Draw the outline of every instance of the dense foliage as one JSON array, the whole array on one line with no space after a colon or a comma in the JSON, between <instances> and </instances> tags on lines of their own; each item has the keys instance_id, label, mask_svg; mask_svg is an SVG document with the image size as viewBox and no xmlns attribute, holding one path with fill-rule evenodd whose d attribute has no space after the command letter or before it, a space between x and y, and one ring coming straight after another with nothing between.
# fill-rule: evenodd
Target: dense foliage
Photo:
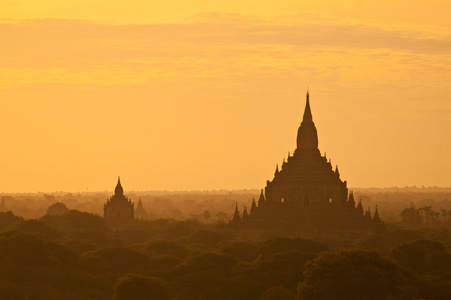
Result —
<instances>
[{"instance_id":1,"label":"dense foliage","mask_svg":"<svg viewBox=\"0 0 451 300\"><path fill-rule=\"evenodd\" d=\"M137 220L127 227L117 232L108 228L100 216L72 210L64 213L45 215L39 219L25 220L8 212L0 214L0 294L2 299L182 299L263 299L451 299L451 232L442 228L408 230L389 225L388 232L379 235L361 232L331 232L306 238L282 237L259 234L240 233L232 230L224 223L202 224L194 220L179 221L167 219L149 221Z\"/></svg>"}]
</instances>

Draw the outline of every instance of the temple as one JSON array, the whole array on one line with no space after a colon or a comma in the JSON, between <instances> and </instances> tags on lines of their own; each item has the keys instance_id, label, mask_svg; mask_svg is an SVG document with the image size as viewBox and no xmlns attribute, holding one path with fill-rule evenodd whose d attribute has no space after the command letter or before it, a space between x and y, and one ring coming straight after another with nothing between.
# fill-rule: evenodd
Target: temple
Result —
<instances>
[{"instance_id":1,"label":"temple","mask_svg":"<svg viewBox=\"0 0 451 300\"><path fill-rule=\"evenodd\" d=\"M318 135L313 119L310 106L309 93L307 92L303 119L298 130L297 139L297 147L292 155L288 154L288 159L283 161L280 170L277 166L272 180L266 182L266 188L262 190L257 204L253 198L249 214L244 212L241 218L237 206L233 218L230 223L236 228L244 230L258 230L291 232L297 234L316 234L326 230L334 229L345 230L383 230L386 226L381 222L376 208L375 215L372 219L369 211L364 215L361 202L356 206L353 194L348 194L347 182L340 179L340 174L337 166L333 169L331 162L327 160L326 155L322 156L318 148Z\"/></svg>"},{"instance_id":2,"label":"temple","mask_svg":"<svg viewBox=\"0 0 451 300\"><path fill-rule=\"evenodd\" d=\"M134 203L132 203L130 199L125 196L121 184L119 177L115 190L115 194L104 204L104 218L107 224L111 228L116 229L124 227L130 223L134 218Z\"/></svg>"},{"instance_id":3,"label":"temple","mask_svg":"<svg viewBox=\"0 0 451 300\"><path fill-rule=\"evenodd\" d=\"M146 220L148 217L148 215L142 204L142 202L140 198L137 205L137 207L134 213L135 214L135 218L141 220Z\"/></svg>"},{"instance_id":4,"label":"temple","mask_svg":"<svg viewBox=\"0 0 451 300\"><path fill-rule=\"evenodd\" d=\"M2 197L2 200L0 204L0 212L6 212L7 210L4 199L4 197Z\"/></svg>"}]
</instances>

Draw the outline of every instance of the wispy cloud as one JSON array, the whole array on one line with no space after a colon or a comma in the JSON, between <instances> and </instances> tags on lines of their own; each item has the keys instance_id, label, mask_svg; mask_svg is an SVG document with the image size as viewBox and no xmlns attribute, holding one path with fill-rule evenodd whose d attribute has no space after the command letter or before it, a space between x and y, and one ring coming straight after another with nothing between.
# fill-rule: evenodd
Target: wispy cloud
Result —
<instances>
[{"instance_id":1,"label":"wispy cloud","mask_svg":"<svg viewBox=\"0 0 451 300\"><path fill-rule=\"evenodd\" d=\"M180 24L114 25L79 20L45 19L1 23L0 64L1 81L0 86L49 82L118 84L141 83L151 80L167 80L180 77L188 78L247 77L259 77L269 74L282 77L291 76L295 73L320 78L333 78L338 85L349 79L360 80L363 86L369 82L380 81L382 85L402 76L414 76L415 70L431 75L430 80L440 80L440 76L449 73L451 66L451 41L450 37L432 38L420 32L389 29L361 24L320 23L315 21L300 19L289 24L275 24L236 14L212 14L205 15L198 23Z\"/></svg>"},{"instance_id":2,"label":"wispy cloud","mask_svg":"<svg viewBox=\"0 0 451 300\"><path fill-rule=\"evenodd\" d=\"M198 22L183 24L116 25L79 20L48 19L0 22L0 96L2 107L1 126L12 129L2 139L11 146L8 153L12 158L10 168L23 159L21 153L43 141L51 145L40 153L52 153L46 158L49 163L62 146L70 156L72 149L94 159L108 166L115 157L123 155L123 149L112 150L110 146L117 142L117 132L134 153L129 157L139 157L162 172L168 169L166 162L178 157L183 170L199 168L197 161L188 158L203 156L213 162L221 151L233 156L227 164L257 155L254 150L265 139L271 139L278 146L268 145L279 158L279 149L290 149L291 145L281 143L292 141L291 130L297 126L299 106L297 100L307 84L315 86L315 96L324 100L315 103L324 116L315 115L324 141L331 141L360 127L361 135L354 137L367 145L363 154L387 149L387 144L380 143L376 149L373 140L385 140L389 131L393 144L401 138L391 129L402 123L405 128L428 135L430 130L410 118L425 118L430 125L439 122L449 125L451 81L451 39L441 33L436 35L407 29L300 18L284 23L273 23L241 15L212 13L204 15ZM411 149L416 147L411 137L402 136ZM42 154L27 157L30 165L39 160ZM206 162L202 173L208 174L212 166ZM355 162L355 170L362 168L358 163L368 158L363 157ZM238 144L244 149L238 153L235 148ZM48 168L46 162L35 169ZM375 130L369 138L366 129ZM406 113L401 123L399 112ZM210 129L208 140L203 135ZM431 157L429 148L424 157ZM381 114L387 119L380 123ZM139 159L131 164L141 165ZM149 148L156 152L149 156ZM448 152L449 146L439 151ZM74 137L83 143L74 143Z\"/></svg>"}]
</instances>

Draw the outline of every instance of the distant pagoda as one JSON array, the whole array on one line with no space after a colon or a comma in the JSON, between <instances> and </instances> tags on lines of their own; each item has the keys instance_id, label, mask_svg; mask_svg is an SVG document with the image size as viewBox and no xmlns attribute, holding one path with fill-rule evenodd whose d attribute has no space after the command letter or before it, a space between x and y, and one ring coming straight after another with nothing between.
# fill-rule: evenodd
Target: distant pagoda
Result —
<instances>
[{"instance_id":1,"label":"distant pagoda","mask_svg":"<svg viewBox=\"0 0 451 300\"><path fill-rule=\"evenodd\" d=\"M7 210L4 199L4 198L3 196L0 204L0 212L6 212Z\"/></svg>"},{"instance_id":2,"label":"distant pagoda","mask_svg":"<svg viewBox=\"0 0 451 300\"><path fill-rule=\"evenodd\" d=\"M142 220L146 220L148 217L148 215L142 204L142 202L140 198L137 205L137 208L135 210L135 218Z\"/></svg>"},{"instance_id":3,"label":"distant pagoda","mask_svg":"<svg viewBox=\"0 0 451 300\"><path fill-rule=\"evenodd\" d=\"M338 168L332 169L331 160L327 161L326 155L322 156L318 148L318 139L317 130L313 121L309 100L309 94L307 90L305 109L302 122L298 130L297 141L297 148L280 167L276 166L274 177L272 181L267 181L265 190L261 189L261 194L257 204L254 199L249 213L244 213L242 218L236 206L234 216L230 222L234 228L254 230L277 231L311 234L319 233L325 230L335 229L344 230L384 230L385 226L381 221L376 208L375 215L372 219L369 210L364 216L361 201L357 207L352 193L348 194L347 182L341 180Z\"/></svg>"},{"instance_id":4,"label":"distant pagoda","mask_svg":"<svg viewBox=\"0 0 451 300\"><path fill-rule=\"evenodd\" d=\"M134 218L134 203L132 203L130 199L125 196L121 184L119 177L115 190L115 194L110 198L107 201L104 205L104 218L107 224L111 228L117 229L123 227L124 227L131 222Z\"/></svg>"}]
</instances>

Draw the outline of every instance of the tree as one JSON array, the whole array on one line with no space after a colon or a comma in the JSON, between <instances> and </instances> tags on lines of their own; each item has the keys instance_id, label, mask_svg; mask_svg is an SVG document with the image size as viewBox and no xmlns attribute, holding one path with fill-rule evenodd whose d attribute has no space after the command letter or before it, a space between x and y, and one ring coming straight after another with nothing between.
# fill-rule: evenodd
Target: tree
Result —
<instances>
[{"instance_id":1,"label":"tree","mask_svg":"<svg viewBox=\"0 0 451 300\"><path fill-rule=\"evenodd\" d=\"M411 242L404 243L392 249L390 256L401 265L405 266L416 272L423 274L433 274L440 271L446 272L451 269L451 255L441 243L429 240L419 240Z\"/></svg>"},{"instance_id":2,"label":"tree","mask_svg":"<svg viewBox=\"0 0 451 300\"><path fill-rule=\"evenodd\" d=\"M18 300L25 299L25 296L22 290L17 286L12 283L2 280L0 282L0 294L2 298L3 299L14 300Z\"/></svg>"},{"instance_id":3,"label":"tree","mask_svg":"<svg viewBox=\"0 0 451 300\"><path fill-rule=\"evenodd\" d=\"M263 293L260 298L262 300L292 300L294 299L294 295L291 291L286 288L282 286L276 286L278 287L274 287L270 288Z\"/></svg>"},{"instance_id":4,"label":"tree","mask_svg":"<svg viewBox=\"0 0 451 300\"><path fill-rule=\"evenodd\" d=\"M8 226L13 225L17 223L19 223L23 221L23 218L16 216L10 211L6 212L0 212L0 230L3 230L7 228Z\"/></svg>"},{"instance_id":5,"label":"tree","mask_svg":"<svg viewBox=\"0 0 451 300\"><path fill-rule=\"evenodd\" d=\"M234 242L226 245L221 248L222 252L233 257L238 259L241 261L248 261L248 262L252 261L256 259L258 255L258 247L251 243L238 241L240 242Z\"/></svg>"},{"instance_id":6,"label":"tree","mask_svg":"<svg viewBox=\"0 0 451 300\"><path fill-rule=\"evenodd\" d=\"M60 202L56 202L48 207L48 208L45 215L61 215L66 213L70 211L69 210L66 205Z\"/></svg>"},{"instance_id":7,"label":"tree","mask_svg":"<svg viewBox=\"0 0 451 300\"><path fill-rule=\"evenodd\" d=\"M304 273L304 280L298 285L298 299L313 299L317 300L328 299L360 299L364 300L389 299L397 294L397 289L402 280L401 275L396 264L389 259L374 251L350 250L345 250L338 252L330 252L324 253L306 264L306 269Z\"/></svg>"},{"instance_id":8,"label":"tree","mask_svg":"<svg viewBox=\"0 0 451 300\"><path fill-rule=\"evenodd\" d=\"M145 249L153 254L163 255L162 254L176 257L185 258L190 254L190 250L184 246L177 243L173 241L159 241L151 243Z\"/></svg>"},{"instance_id":9,"label":"tree","mask_svg":"<svg viewBox=\"0 0 451 300\"><path fill-rule=\"evenodd\" d=\"M76 210L71 210L63 214L55 215L51 215L47 214L39 220L59 230L72 232L75 231L88 230L103 231L105 232L109 230L103 218L97 215L89 213Z\"/></svg>"},{"instance_id":10,"label":"tree","mask_svg":"<svg viewBox=\"0 0 451 300\"><path fill-rule=\"evenodd\" d=\"M223 276L229 277L231 273L237 262L236 259L227 255L218 254L209 252L195 255L189 257L180 265L173 269L174 274L178 276L182 276L186 274L201 273L215 274L219 274Z\"/></svg>"},{"instance_id":11,"label":"tree","mask_svg":"<svg viewBox=\"0 0 451 300\"><path fill-rule=\"evenodd\" d=\"M111 271L117 273L138 272L142 272L148 268L150 262L149 258L145 255L141 253L127 248L118 247L114 248L105 248L98 250L94 252L94 256L98 257L105 261L109 266Z\"/></svg>"},{"instance_id":12,"label":"tree","mask_svg":"<svg viewBox=\"0 0 451 300\"><path fill-rule=\"evenodd\" d=\"M329 250L325 245L310 240L298 238L299 239L292 239L280 237L272 239L266 241L261 250L261 254L269 254L273 255L273 254L286 252L291 251L301 251L305 253L316 253Z\"/></svg>"},{"instance_id":13,"label":"tree","mask_svg":"<svg viewBox=\"0 0 451 300\"><path fill-rule=\"evenodd\" d=\"M416 227L421 226L420 214L418 210L417 210L413 207L409 207L411 208L404 209L401 213L401 218L403 223L411 227Z\"/></svg>"},{"instance_id":14,"label":"tree","mask_svg":"<svg viewBox=\"0 0 451 300\"><path fill-rule=\"evenodd\" d=\"M147 277L139 275L134 275L130 274L119 279L113 288L114 292L113 298L116 300L169 300L169 294L168 289L165 282L159 278L153 277Z\"/></svg>"}]
</instances>

